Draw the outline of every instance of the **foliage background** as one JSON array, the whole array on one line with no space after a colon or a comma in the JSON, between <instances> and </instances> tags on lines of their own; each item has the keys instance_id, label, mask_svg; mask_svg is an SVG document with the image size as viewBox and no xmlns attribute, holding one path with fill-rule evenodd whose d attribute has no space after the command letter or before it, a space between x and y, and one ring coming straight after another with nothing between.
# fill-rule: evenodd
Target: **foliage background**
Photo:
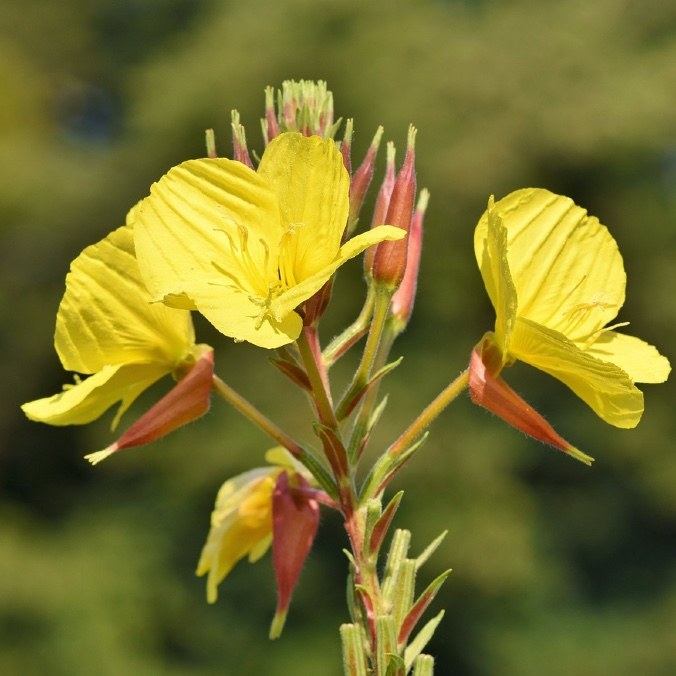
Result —
<instances>
[{"instance_id":1,"label":"foliage background","mask_svg":"<svg viewBox=\"0 0 676 676\"><path fill-rule=\"evenodd\" d=\"M467 361L470 349L493 321L472 253L472 229L489 196L533 184L570 195L609 225L623 252L629 278L628 299L620 318L674 360L672 332L676 323L676 105L676 5L658 0L369 0L252 0L245 2L206 0L11 0L0 5L0 267L2 403L0 419L0 673L80 676L87 674L340 674L337 624L345 619L343 538L339 523L328 513L293 603L284 638L272 644L265 639L275 600L269 560L236 568L215 607L205 604L203 581L192 576L216 490L224 479L260 463L268 441L218 400L207 418L147 449L126 453L92 470L81 456L110 442L109 419L85 428L50 428L24 421L18 404L57 391L65 379L52 348L53 321L70 259L123 222L126 211L171 164L203 154L203 129L214 126L222 154L229 153L229 110L238 107L255 148L265 86L290 78L325 78L334 92L338 115L355 117L357 158L381 122L402 153L409 121L419 127L419 184L432 190L418 302L412 324L397 348L407 358L386 385L391 404L378 439L384 445ZM412 529L418 550L445 528L450 534L423 574L423 583L451 564L455 570L434 606L448 611L432 647L440 673L461 676L676 674L676 457L674 453L674 384L646 388L646 412L639 429L623 432L604 425L559 383L517 365L508 379L570 439L598 459L592 471L531 441L461 399L435 425L424 449L398 480L407 493L397 524ZM260 350L226 341L201 324L200 337L217 346L219 373L295 434L308 437L304 403L272 369ZM358 265L341 274L324 335L339 330L359 308L363 290Z\"/></svg>"}]
</instances>

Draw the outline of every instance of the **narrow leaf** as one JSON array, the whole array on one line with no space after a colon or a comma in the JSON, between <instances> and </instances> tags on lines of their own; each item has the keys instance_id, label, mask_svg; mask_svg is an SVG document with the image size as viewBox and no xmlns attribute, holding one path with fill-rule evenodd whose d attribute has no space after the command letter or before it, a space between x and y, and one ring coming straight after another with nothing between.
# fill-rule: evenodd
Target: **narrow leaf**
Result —
<instances>
[{"instance_id":1,"label":"narrow leaf","mask_svg":"<svg viewBox=\"0 0 676 676\"><path fill-rule=\"evenodd\" d=\"M404 657L407 669L410 669L416 659L420 654L432 637L434 633L444 616L445 612L443 609L421 629L414 639L404 651Z\"/></svg>"},{"instance_id":2,"label":"narrow leaf","mask_svg":"<svg viewBox=\"0 0 676 676\"><path fill-rule=\"evenodd\" d=\"M434 598L442 585L452 571L449 569L432 581L418 599L413 605L400 627L398 639L398 643L401 647L406 644L411 633L420 618Z\"/></svg>"},{"instance_id":3,"label":"narrow leaf","mask_svg":"<svg viewBox=\"0 0 676 676\"><path fill-rule=\"evenodd\" d=\"M390 527L404 493L403 489L397 493L391 500L376 523L371 534L369 544L369 552L372 557L377 554Z\"/></svg>"}]
</instances>

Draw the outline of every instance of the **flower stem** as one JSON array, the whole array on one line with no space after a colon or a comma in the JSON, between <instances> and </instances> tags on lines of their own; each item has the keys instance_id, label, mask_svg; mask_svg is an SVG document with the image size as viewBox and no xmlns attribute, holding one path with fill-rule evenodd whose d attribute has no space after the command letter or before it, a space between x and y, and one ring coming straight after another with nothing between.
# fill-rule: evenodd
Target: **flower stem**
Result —
<instances>
[{"instance_id":1,"label":"flower stem","mask_svg":"<svg viewBox=\"0 0 676 676\"><path fill-rule=\"evenodd\" d=\"M324 363L329 368L353 345L367 332L369 324L373 311L374 299L375 295L373 286L369 286L367 297L359 315L352 324L348 327L339 335L333 339L323 352Z\"/></svg>"},{"instance_id":2,"label":"flower stem","mask_svg":"<svg viewBox=\"0 0 676 676\"><path fill-rule=\"evenodd\" d=\"M387 452L390 457L394 458L407 449L426 429L436 418L468 385L469 373L469 369L465 369L462 373L445 388L419 415L390 447Z\"/></svg>"},{"instance_id":3,"label":"flower stem","mask_svg":"<svg viewBox=\"0 0 676 676\"><path fill-rule=\"evenodd\" d=\"M308 326L298 336L297 345L312 388L313 399L321 422L334 430L338 430L338 424L329 393L322 372L323 368L320 366L321 354L318 350L315 332L308 336Z\"/></svg>"},{"instance_id":4,"label":"flower stem","mask_svg":"<svg viewBox=\"0 0 676 676\"><path fill-rule=\"evenodd\" d=\"M376 287L372 322L359 366L347 391L343 396L336 409L338 419L342 419L346 411L351 411L353 400L367 384L375 362L381 338L385 325L389 310L390 301L394 290L382 285Z\"/></svg>"},{"instance_id":5,"label":"flower stem","mask_svg":"<svg viewBox=\"0 0 676 676\"><path fill-rule=\"evenodd\" d=\"M213 379L214 390L238 411L265 432L273 439L283 446L295 457L299 459L303 458L306 454L304 449L280 428L243 397L227 384L218 376L214 374Z\"/></svg>"}]
</instances>

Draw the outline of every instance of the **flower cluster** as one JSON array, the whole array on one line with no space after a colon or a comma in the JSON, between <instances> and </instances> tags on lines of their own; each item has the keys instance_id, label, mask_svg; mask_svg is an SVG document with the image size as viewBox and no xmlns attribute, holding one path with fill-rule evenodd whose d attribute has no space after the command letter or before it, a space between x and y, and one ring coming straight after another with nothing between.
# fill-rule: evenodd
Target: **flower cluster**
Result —
<instances>
[{"instance_id":1,"label":"flower cluster","mask_svg":"<svg viewBox=\"0 0 676 676\"><path fill-rule=\"evenodd\" d=\"M409 558L408 530L395 533L381 580L377 562L402 494L383 506L382 497L392 478L422 445L428 426L466 387L474 401L522 431L589 464L592 459L565 440L501 378L504 369L519 359L561 380L606 422L625 429L637 425L643 410L643 395L635 384L664 382L671 367L655 348L610 326L624 302L626 277L618 248L607 228L568 198L535 188L519 190L489 205L475 229L474 253L496 316L494 329L483 336L472 351L467 369L443 389L357 481L359 464L387 401L379 398L380 383L400 362L388 362L391 345L411 321L429 194L424 188L416 197L416 128L410 127L402 166L396 171L394 144L388 142L385 170L368 228L357 235L363 204L373 178L383 129L378 128L360 166L351 168L353 121L347 119L343 139L334 140L342 121L334 121L332 96L325 83L286 82L279 93L267 89L261 161L253 162L238 112L232 113L233 159L218 157L213 133L207 133L207 157L185 161L162 176L128 215L126 224L86 250L72 263L56 320L55 347L64 369L75 373L74 382L57 395L23 404L28 418L54 425L87 424L119 402L112 429L140 394L161 378L170 374L177 383L106 449L86 456L95 464L119 450L148 443L205 414L215 392L280 445L266 455L270 466L254 468L225 481L218 494L197 574L207 576L207 601L216 602L218 586L240 559L258 560L271 547L279 600L269 635L280 636L294 588L318 529L320 504L342 514L349 543L351 623L340 628L347 673L406 673L414 666L424 673L431 658L420 654L442 616L435 617L411 641L412 631L448 574L444 572L415 599L414 576L440 540L416 558ZM316 442L300 444L215 374L213 348L196 342L190 311L199 312L224 336L275 351L272 363L310 398ZM319 330L340 266L364 252L365 301L353 323L322 348ZM365 337L361 357L347 390L334 401L329 369Z\"/></svg>"}]
</instances>

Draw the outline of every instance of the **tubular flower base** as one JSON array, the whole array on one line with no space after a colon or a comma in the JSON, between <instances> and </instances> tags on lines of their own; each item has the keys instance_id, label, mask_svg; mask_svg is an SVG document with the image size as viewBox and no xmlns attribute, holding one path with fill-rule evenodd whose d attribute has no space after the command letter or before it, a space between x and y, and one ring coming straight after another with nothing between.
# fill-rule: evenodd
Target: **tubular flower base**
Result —
<instances>
[{"instance_id":1,"label":"tubular flower base","mask_svg":"<svg viewBox=\"0 0 676 676\"><path fill-rule=\"evenodd\" d=\"M347 223L349 178L334 140L283 132L268 144L256 173L240 162L224 159L191 160L172 169L151 189L151 195L139 204L134 222L136 250L147 285L155 298L175 307L199 310L222 334L266 348L275 348L294 341L302 329L302 318L295 310L314 295L343 263L379 241L400 239L406 235L400 228L385 225L352 238L341 246L341 239Z\"/></svg>"},{"instance_id":2,"label":"tubular flower base","mask_svg":"<svg viewBox=\"0 0 676 676\"><path fill-rule=\"evenodd\" d=\"M273 497L273 565L277 584L278 598L277 606L270 632L271 639L279 637L283 628L292 594L308 554L313 544L319 523L319 506L316 500L309 497L303 492L294 493L288 472L284 471L278 475ZM301 474L296 474L291 476L294 483L303 490L309 488L309 484Z\"/></svg>"},{"instance_id":3,"label":"tubular flower base","mask_svg":"<svg viewBox=\"0 0 676 676\"><path fill-rule=\"evenodd\" d=\"M146 444L163 436L186 424L195 420L205 414L209 408L213 380L214 364L213 350L207 348L187 373L171 390L140 418L115 442L103 450L84 456L93 464L97 464L117 451Z\"/></svg>"},{"instance_id":4,"label":"tubular flower base","mask_svg":"<svg viewBox=\"0 0 676 676\"><path fill-rule=\"evenodd\" d=\"M583 453L562 438L543 417L526 402L498 376L491 372L489 358L484 363L485 347L490 351L490 346L483 341L472 352L469 369L469 389L472 402L485 408L526 434L556 448L589 465L593 462L593 458Z\"/></svg>"},{"instance_id":5,"label":"tubular flower base","mask_svg":"<svg viewBox=\"0 0 676 676\"><path fill-rule=\"evenodd\" d=\"M566 197L556 195L546 190L529 188L516 191L496 203L491 200L475 231L475 255L488 293L496 313L495 332L490 337L499 355L499 362L492 372L496 377L502 368L515 360L521 360L546 372L563 382L605 421L618 427L629 428L636 426L643 412L643 395L634 382L656 383L665 381L670 371L669 362L652 346L637 338L619 333L606 324L615 318L624 301L626 278L621 257L615 241L605 227Z\"/></svg>"},{"instance_id":6,"label":"tubular flower base","mask_svg":"<svg viewBox=\"0 0 676 676\"><path fill-rule=\"evenodd\" d=\"M64 387L64 391L53 396L23 404L22 409L30 419L54 425L84 424L95 420L117 402L121 402L111 427L116 428L121 416L141 393L165 375L180 372L190 367L207 346L196 346L190 313L151 303L150 295L143 285L134 252L132 229L128 225L116 230L99 243L86 248L72 264L66 280L66 291L58 309L55 336L55 347L64 369L91 376Z\"/></svg>"}]
</instances>

